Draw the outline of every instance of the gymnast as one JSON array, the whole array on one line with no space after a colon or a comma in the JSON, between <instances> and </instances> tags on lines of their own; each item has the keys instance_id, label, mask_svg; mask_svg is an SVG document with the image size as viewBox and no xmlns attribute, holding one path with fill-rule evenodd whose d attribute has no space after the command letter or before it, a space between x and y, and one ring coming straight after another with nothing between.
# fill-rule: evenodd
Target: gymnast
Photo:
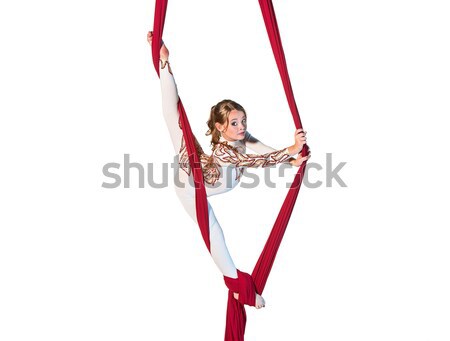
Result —
<instances>
[{"instance_id":1,"label":"gymnast","mask_svg":"<svg viewBox=\"0 0 450 341\"><path fill-rule=\"evenodd\" d=\"M291 156L299 154L306 142L306 133L301 129L297 129L294 134L294 144L281 150L276 150L264 144L247 132L246 113L242 106L232 100L224 99L211 108L210 117L207 123L209 129L205 135L211 135L212 155L205 154L195 138L196 149L200 159L207 197L229 191L238 184L245 167L265 167L288 162L293 166L298 167L309 158L310 154L303 157L299 155L296 159ZM178 162L175 162L175 174L178 174L180 183L184 186L175 186L176 193L185 209L192 219L197 222L195 202L195 188L178 112L178 94L176 85L168 59L170 53L163 42L160 51L160 79L162 95L162 107L164 116L175 152L178 156ZM214 261L224 276L232 278L238 278L237 270L227 248L222 230L209 203L208 202L210 248L210 252ZM256 293L255 307L259 309L265 306L265 300ZM153 36L153 32L148 32L147 39L151 46ZM247 147L260 154L246 154ZM239 293L233 293L234 298L239 299Z\"/></svg>"}]
</instances>

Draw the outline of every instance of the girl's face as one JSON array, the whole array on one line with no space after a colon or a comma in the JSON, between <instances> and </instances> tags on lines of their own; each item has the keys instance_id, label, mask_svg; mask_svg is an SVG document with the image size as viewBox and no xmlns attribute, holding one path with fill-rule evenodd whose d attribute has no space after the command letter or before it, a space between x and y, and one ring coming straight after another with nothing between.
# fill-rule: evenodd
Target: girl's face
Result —
<instances>
[{"instance_id":1,"label":"girl's face","mask_svg":"<svg viewBox=\"0 0 450 341\"><path fill-rule=\"evenodd\" d=\"M222 125L216 122L216 126L219 130L224 138L229 141L236 141L244 139L247 127L246 116L244 112L236 110L232 110L229 115L227 125Z\"/></svg>"}]
</instances>

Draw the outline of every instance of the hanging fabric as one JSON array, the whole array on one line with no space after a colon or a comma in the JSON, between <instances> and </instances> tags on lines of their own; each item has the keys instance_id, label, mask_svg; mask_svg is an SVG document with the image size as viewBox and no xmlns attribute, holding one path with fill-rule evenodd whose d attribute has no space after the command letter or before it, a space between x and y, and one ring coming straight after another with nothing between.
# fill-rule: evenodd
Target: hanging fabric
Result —
<instances>
[{"instance_id":1,"label":"hanging fabric","mask_svg":"<svg viewBox=\"0 0 450 341\"><path fill-rule=\"evenodd\" d=\"M225 341L243 341L245 332L246 316L244 304L255 306L255 291L261 295L265 286L297 198L305 171L306 162L303 162L296 174L265 245L251 275L238 270L238 279L224 277L225 283L229 290L226 320ZM196 196L196 211L198 224L206 246L210 252L208 208L206 194L200 161L196 151L194 139L186 113L180 99L178 105L178 109L185 142L189 157L189 162L193 173ZM262 13L270 42L296 129L302 128L300 117L293 93L287 67L272 1L268 0L259 0ZM156 0L153 32L152 55L154 67L159 76L159 54L168 0ZM307 156L309 150L308 146L304 145L300 156ZM239 300L234 299L233 292L239 292Z\"/></svg>"}]
</instances>

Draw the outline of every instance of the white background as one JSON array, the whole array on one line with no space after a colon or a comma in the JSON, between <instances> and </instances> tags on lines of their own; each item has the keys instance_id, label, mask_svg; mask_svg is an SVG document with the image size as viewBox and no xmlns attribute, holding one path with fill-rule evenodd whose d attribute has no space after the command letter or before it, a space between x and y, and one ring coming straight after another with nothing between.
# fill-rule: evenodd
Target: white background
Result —
<instances>
[{"instance_id":1,"label":"white background","mask_svg":"<svg viewBox=\"0 0 450 341\"><path fill-rule=\"evenodd\" d=\"M145 33L153 26L154 1L41 1L3 2L0 6L1 63L0 68L1 113L0 222L0 340L222 340L225 323L226 290L221 276L204 247L198 228L183 210L171 185L166 189L138 188L136 173L130 188L104 189L102 167L109 162L123 163L125 153L135 162L154 163L160 180L162 162L172 162L173 151L161 112L159 82L152 65ZM246 340L450 340L450 305L448 189L448 128L450 83L449 12L446 1L381 1L274 1L293 87L315 162L325 166L325 153L333 153L333 163L348 162L339 174L348 185L302 189L264 294L268 305L261 311L249 307ZM294 130L257 1L173 1L169 3L164 38L170 50L173 70L195 134L208 150L208 137L204 136L210 106L224 98L233 98L247 108L250 133L277 149L292 144ZM263 185L251 190L240 188L211 199L237 267L250 273L287 191L283 186L271 190ZM313 171L310 180L325 180L325 172Z\"/></svg>"}]
</instances>

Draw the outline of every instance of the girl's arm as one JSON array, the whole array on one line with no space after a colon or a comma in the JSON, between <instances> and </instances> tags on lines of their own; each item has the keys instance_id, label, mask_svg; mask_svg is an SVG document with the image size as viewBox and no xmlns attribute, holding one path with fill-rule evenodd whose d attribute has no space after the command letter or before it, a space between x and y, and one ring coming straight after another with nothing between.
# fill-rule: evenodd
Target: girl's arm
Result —
<instances>
[{"instance_id":1,"label":"girl's arm","mask_svg":"<svg viewBox=\"0 0 450 341\"><path fill-rule=\"evenodd\" d=\"M260 154L269 154L275 152L279 152L273 148L266 145L253 136L247 131L246 132L244 142L247 147L256 152ZM285 149L289 155L295 155L299 153L303 147L306 142L306 133L301 129L297 129L294 134L295 144ZM309 159L309 156L303 158L299 157L296 159L292 157L287 158L286 161L284 158L281 162L289 162L291 165L299 167L305 160ZM258 167L259 162L258 161L255 166L249 166L252 167ZM277 162L266 165L269 166L280 162ZM245 154L247 155L256 156L253 154ZM266 167L265 165L261 167Z\"/></svg>"},{"instance_id":2,"label":"girl's arm","mask_svg":"<svg viewBox=\"0 0 450 341\"><path fill-rule=\"evenodd\" d=\"M268 153L276 151L275 149L271 147L266 145L253 136L247 131L246 131L245 135L244 142L247 147L260 154ZM306 142L306 132L303 131L303 129L297 129L294 134L295 144L289 147L289 153L292 155L298 154L302 150L303 146Z\"/></svg>"},{"instance_id":3,"label":"girl's arm","mask_svg":"<svg viewBox=\"0 0 450 341\"><path fill-rule=\"evenodd\" d=\"M253 154L241 153L235 148L225 143L219 143L213 151L213 155L216 161L222 166L234 165L236 167L250 167L254 168L261 167L267 167L286 162L290 162L291 156L289 152L289 148L285 148L281 150L277 150L263 154Z\"/></svg>"},{"instance_id":4,"label":"girl's arm","mask_svg":"<svg viewBox=\"0 0 450 341\"><path fill-rule=\"evenodd\" d=\"M277 150L263 143L259 140L253 136L247 131L246 131L244 140L246 147L250 149L259 154L263 154L273 152Z\"/></svg>"}]
</instances>

